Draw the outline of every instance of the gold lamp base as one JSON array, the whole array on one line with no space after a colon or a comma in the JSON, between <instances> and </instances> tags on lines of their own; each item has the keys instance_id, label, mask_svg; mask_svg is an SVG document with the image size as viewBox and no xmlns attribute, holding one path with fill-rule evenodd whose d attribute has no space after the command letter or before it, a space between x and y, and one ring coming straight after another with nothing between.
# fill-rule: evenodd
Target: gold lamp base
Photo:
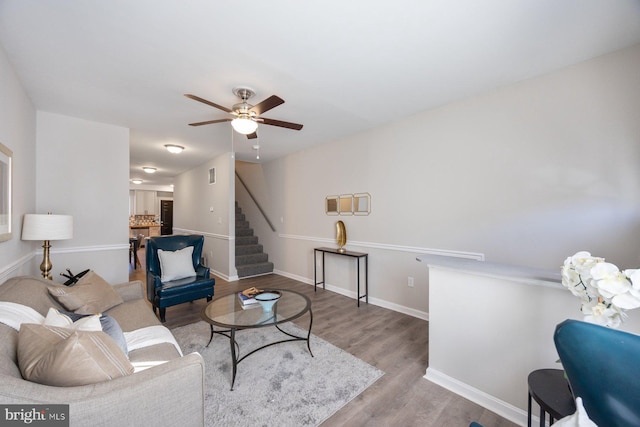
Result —
<instances>
[{"instance_id":1,"label":"gold lamp base","mask_svg":"<svg viewBox=\"0 0 640 427\"><path fill-rule=\"evenodd\" d=\"M49 240L45 240L43 246L43 260L40 266L41 274L45 279L52 280L52 278L50 274L52 267L50 260L50 249L51 245Z\"/></svg>"}]
</instances>

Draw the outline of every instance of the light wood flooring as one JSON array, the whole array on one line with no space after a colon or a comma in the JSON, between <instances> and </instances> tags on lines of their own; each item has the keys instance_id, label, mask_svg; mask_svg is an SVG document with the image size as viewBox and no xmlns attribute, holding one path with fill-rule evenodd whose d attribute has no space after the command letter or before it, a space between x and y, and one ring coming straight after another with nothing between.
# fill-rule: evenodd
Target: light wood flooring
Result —
<instances>
[{"instance_id":1,"label":"light wood flooring","mask_svg":"<svg viewBox=\"0 0 640 427\"><path fill-rule=\"evenodd\" d=\"M312 300L313 320L312 333L385 372L384 376L322 424L323 427L341 426L454 427L467 427L471 421L478 421L486 427L511 427L515 424L423 378L428 361L428 322L377 306L362 303L358 309L355 300L320 288L314 293L313 286L275 274L271 274L229 283L216 276L215 296L221 296L251 287L293 289L306 295ZM171 328L199 321L201 311L206 304L205 299L168 308L166 312L166 326ZM138 254L143 265L135 270L130 267L130 280L140 280L145 282L144 253L143 247ZM296 321L301 327L307 328L309 319L306 315Z\"/></svg>"}]
</instances>

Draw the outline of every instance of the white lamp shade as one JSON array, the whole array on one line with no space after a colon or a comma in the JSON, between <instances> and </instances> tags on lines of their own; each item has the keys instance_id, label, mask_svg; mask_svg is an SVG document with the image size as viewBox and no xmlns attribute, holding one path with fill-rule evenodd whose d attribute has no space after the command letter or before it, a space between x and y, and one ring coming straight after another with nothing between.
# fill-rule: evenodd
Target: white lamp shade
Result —
<instances>
[{"instance_id":1,"label":"white lamp shade","mask_svg":"<svg viewBox=\"0 0 640 427\"><path fill-rule=\"evenodd\" d=\"M251 119L242 117L239 117L232 120L231 124L235 131L239 133L247 135L255 132L258 126L258 123Z\"/></svg>"},{"instance_id":2,"label":"white lamp shade","mask_svg":"<svg viewBox=\"0 0 640 427\"><path fill-rule=\"evenodd\" d=\"M23 222L22 233L22 240L60 240L71 239L73 236L73 217L70 215L32 214L25 214Z\"/></svg>"}]
</instances>

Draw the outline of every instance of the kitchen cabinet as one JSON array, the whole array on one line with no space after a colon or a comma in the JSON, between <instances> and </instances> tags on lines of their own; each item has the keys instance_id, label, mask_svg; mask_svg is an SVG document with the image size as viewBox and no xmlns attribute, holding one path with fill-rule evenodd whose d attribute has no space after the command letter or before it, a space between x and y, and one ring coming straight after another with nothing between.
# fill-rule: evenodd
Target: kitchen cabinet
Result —
<instances>
[{"instance_id":1,"label":"kitchen cabinet","mask_svg":"<svg viewBox=\"0 0 640 427\"><path fill-rule=\"evenodd\" d=\"M135 192L135 215L157 215L157 197L155 191L137 190Z\"/></svg>"}]
</instances>

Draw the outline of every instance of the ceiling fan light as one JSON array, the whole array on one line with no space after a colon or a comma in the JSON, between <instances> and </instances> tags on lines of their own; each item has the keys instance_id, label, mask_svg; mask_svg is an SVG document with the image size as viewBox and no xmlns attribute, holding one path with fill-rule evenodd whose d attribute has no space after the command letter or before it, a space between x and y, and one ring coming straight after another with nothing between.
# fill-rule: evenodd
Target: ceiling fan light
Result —
<instances>
[{"instance_id":1,"label":"ceiling fan light","mask_svg":"<svg viewBox=\"0 0 640 427\"><path fill-rule=\"evenodd\" d=\"M155 173L157 169L153 167L142 167L143 171L150 174Z\"/></svg>"},{"instance_id":2,"label":"ceiling fan light","mask_svg":"<svg viewBox=\"0 0 640 427\"><path fill-rule=\"evenodd\" d=\"M258 124L254 121L249 118L245 117L239 117L232 120L231 123L232 126L235 131L241 134L248 135L253 133L257 130Z\"/></svg>"},{"instance_id":3,"label":"ceiling fan light","mask_svg":"<svg viewBox=\"0 0 640 427\"><path fill-rule=\"evenodd\" d=\"M176 154L181 153L184 149L184 147L182 146L177 145L173 144L166 144L165 147L170 153Z\"/></svg>"}]
</instances>

